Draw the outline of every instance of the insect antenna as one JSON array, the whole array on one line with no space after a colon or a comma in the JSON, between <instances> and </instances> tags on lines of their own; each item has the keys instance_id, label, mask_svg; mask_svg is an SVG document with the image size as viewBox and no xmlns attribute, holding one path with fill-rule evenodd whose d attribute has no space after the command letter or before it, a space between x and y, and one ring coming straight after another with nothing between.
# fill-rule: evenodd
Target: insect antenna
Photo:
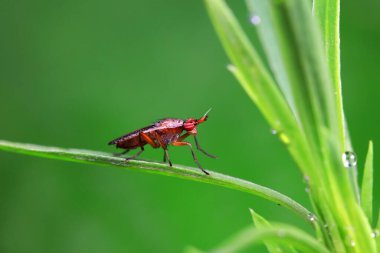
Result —
<instances>
[{"instance_id":1,"label":"insect antenna","mask_svg":"<svg viewBox=\"0 0 380 253\"><path fill-rule=\"evenodd\" d=\"M206 117L207 117L208 113L212 110L212 106L211 108L207 110L203 117L203 118Z\"/></svg>"}]
</instances>

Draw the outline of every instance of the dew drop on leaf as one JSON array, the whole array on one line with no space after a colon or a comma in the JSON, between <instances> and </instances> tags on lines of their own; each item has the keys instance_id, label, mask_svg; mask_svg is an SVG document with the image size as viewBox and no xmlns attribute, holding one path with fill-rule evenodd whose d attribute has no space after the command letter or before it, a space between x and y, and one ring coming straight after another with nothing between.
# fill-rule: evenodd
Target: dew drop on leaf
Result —
<instances>
[{"instance_id":1,"label":"dew drop on leaf","mask_svg":"<svg viewBox=\"0 0 380 253\"><path fill-rule=\"evenodd\" d=\"M356 155L354 152L350 151L347 151L342 154L342 160L344 167L349 168L351 168L356 167L357 163L357 160Z\"/></svg>"},{"instance_id":2,"label":"dew drop on leaf","mask_svg":"<svg viewBox=\"0 0 380 253\"><path fill-rule=\"evenodd\" d=\"M250 23L256 26L260 24L261 23L261 19L260 16L256 15L252 15L250 18Z\"/></svg>"},{"instance_id":3,"label":"dew drop on leaf","mask_svg":"<svg viewBox=\"0 0 380 253\"><path fill-rule=\"evenodd\" d=\"M371 237L373 238L376 238L379 234L379 230L375 230L371 233Z\"/></svg>"},{"instance_id":4,"label":"dew drop on leaf","mask_svg":"<svg viewBox=\"0 0 380 253\"><path fill-rule=\"evenodd\" d=\"M313 222L315 221L315 217L314 214L310 213L308 215L309 220Z\"/></svg>"},{"instance_id":5,"label":"dew drop on leaf","mask_svg":"<svg viewBox=\"0 0 380 253\"><path fill-rule=\"evenodd\" d=\"M271 129L271 133L274 135L277 135L278 133L276 129Z\"/></svg>"}]
</instances>

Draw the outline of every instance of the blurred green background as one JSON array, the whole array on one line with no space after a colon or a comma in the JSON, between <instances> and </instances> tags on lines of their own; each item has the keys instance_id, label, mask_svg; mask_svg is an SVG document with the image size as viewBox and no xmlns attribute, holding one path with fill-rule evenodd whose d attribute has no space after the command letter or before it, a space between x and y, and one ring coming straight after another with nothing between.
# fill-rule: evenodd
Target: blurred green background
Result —
<instances>
[{"instance_id":1,"label":"blurred green background","mask_svg":"<svg viewBox=\"0 0 380 253\"><path fill-rule=\"evenodd\" d=\"M113 148L106 145L109 140L164 117L200 117L208 108L213 107L208 123L199 126L199 139L202 146L211 153L218 155L219 159L211 159L198 152L198 157L205 168L249 180L275 189L310 207L301 175L276 136L270 135L270 128L226 68L228 62L210 23L202 1L94 1L52 0L20 1L1 0L0 5L0 139L54 146L81 148L114 152ZM309 230L302 220L287 210L262 199L219 187L155 175L112 168L78 164L0 152L0 252L180 252L187 245L194 245L207 250L252 222L247 208L253 208L269 220L287 222ZM380 28L378 17L380 6L377 1L366 0L362 1L342 1L342 67L345 108L354 145L359 158L360 176L369 138L374 140L376 158L380 134L378 125L380 121L379 107L380 79L378 71ZM187 148L172 147L171 156L174 163L195 166ZM248 25L248 14L242 2L229 1L233 8L255 41L254 28ZM142 158L162 160L162 151L148 148ZM375 187L375 207L379 208L380 187ZM375 169L375 181L380 183L380 173ZM259 252L264 248L257 246Z\"/></svg>"}]
</instances>

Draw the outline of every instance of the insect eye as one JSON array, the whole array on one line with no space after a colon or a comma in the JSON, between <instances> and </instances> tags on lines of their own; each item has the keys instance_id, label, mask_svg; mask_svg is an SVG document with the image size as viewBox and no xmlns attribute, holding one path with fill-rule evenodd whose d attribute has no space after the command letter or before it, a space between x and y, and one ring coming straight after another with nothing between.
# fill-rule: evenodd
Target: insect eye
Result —
<instances>
[{"instance_id":1,"label":"insect eye","mask_svg":"<svg viewBox=\"0 0 380 253\"><path fill-rule=\"evenodd\" d=\"M190 131L194 129L195 127L194 123L193 122L189 122L184 124L184 128L186 131Z\"/></svg>"}]
</instances>

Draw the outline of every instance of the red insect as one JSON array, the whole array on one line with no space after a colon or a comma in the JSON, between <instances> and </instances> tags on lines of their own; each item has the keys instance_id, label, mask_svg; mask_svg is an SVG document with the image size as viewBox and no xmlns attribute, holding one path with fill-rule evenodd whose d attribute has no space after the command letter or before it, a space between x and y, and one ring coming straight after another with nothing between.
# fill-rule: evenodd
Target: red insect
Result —
<instances>
[{"instance_id":1,"label":"red insect","mask_svg":"<svg viewBox=\"0 0 380 253\"><path fill-rule=\"evenodd\" d=\"M149 143L154 149L161 147L164 149L164 163L167 159L171 167L172 165L168 152L168 145L179 146L189 146L194 160L202 171L207 175L209 175L209 173L203 169L195 155L194 151L190 143L183 140L192 134L194 138L197 149L199 150L209 157L215 158L217 157L208 153L200 147L196 137L197 133L196 127L207 120L208 116L209 109L204 116L199 119L189 118L185 120L174 118L166 118L146 127L139 129L109 142L109 145L116 145L117 148L122 148L127 150L117 155L121 155L126 153L132 149L140 148L141 150L133 156L126 158L128 160L136 158L144 151L144 146ZM184 134L181 133L185 130Z\"/></svg>"}]
</instances>

